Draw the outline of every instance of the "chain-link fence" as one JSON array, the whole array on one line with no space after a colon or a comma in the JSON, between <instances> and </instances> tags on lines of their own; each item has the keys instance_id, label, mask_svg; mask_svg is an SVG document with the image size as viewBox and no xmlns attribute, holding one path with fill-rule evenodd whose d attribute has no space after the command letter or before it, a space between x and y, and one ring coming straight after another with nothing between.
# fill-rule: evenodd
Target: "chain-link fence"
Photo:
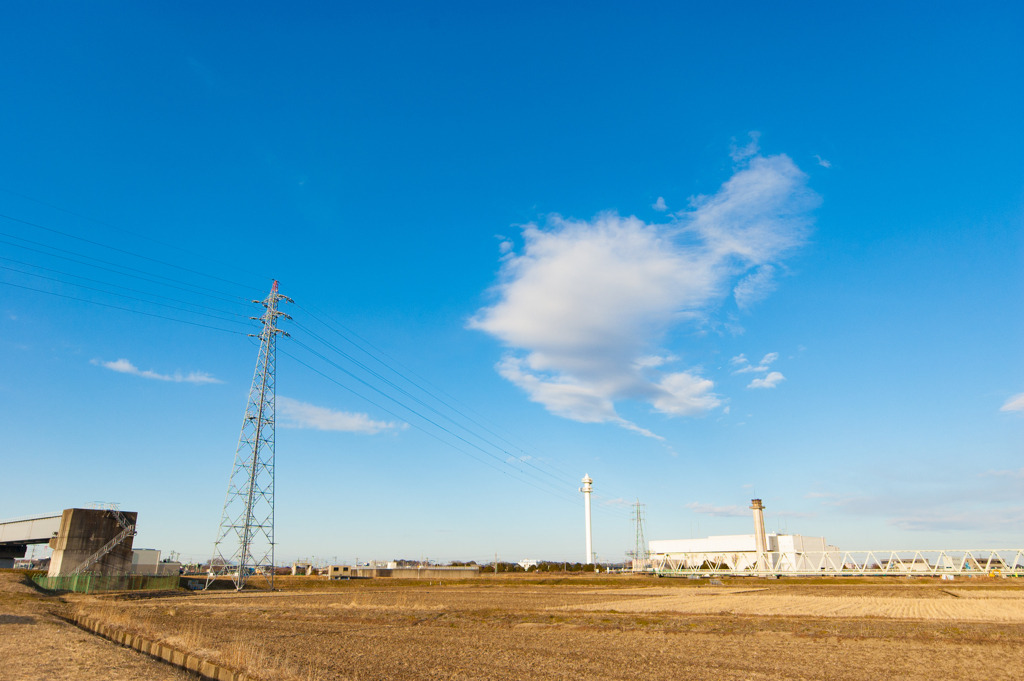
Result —
<instances>
[{"instance_id":1,"label":"chain-link fence","mask_svg":"<svg viewBox=\"0 0 1024 681\"><path fill-rule=\"evenodd\" d=\"M39 575L32 578L39 587L51 591L69 591L83 593L106 591L153 590L170 590L177 589L179 584L179 575L98 575L85 573L76 575L48 576Z\"/></svg>"}]
</instances>

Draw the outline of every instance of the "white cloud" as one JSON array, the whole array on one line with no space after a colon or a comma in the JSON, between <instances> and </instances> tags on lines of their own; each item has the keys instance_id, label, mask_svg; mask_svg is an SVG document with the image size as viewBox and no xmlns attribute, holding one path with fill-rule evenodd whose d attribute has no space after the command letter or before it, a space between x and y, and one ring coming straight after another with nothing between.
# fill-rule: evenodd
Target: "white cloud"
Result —
<instances>
[{"instance_id":1,"label":"white cloud","mask_svg":"<svg viewBox=\"0 0 1024 681\"><path fill-rule=\"evenodd\" d=\"M656 202L651 206L654 210L662 212L667 211L668 207L664 200L664 198L659 196Z\"/></svg>"},{"instance_id":2,"label":"white cloud","mask_svg":"<svg viewBox=\"0 0 1024 681\"><path fill-rule=\"evenodd\" d=\"M685 507L691 509L696 513L700 514L724 517L729 517L748 516L748 511L738 506L733 505L727 506L715 506L711 504L705 504L693 502L685 505Z\"/></svg>"},{"instance_id":3,"label":"white cloud","mask_svg":"<svg viewBox=\"0 0 1024 681\"><path fill-rule=\"evenodd\" d=\"M1020 470L991 470L981 474L981 476L1004 477L1019 478L1024 479L1024 466Z\"/></svg>"},{"instance_id":4,"label":"white cloud","mask_svg":"<svg viewBox=\"0 0 1024 681\"><path fill-rule=\"evenodd\" d=\"M670 373L656 371L649 357L664 357L656 348L667 332L683 323L703 323L731 292L735 281L774 262L804 242L818 197L806 187L806 175L786 156L757 156L756 141L733 154L745 162L714 195L693 197L689 209L672 214L670 223L654 224L608 212L585 221L553 215L543 227L531 223L522 229L524 245L520 253L510 252L503 261L499 282L493 289L497 302L478 311L467 325L499 338L510 351L496 366L498 372L554 414L581 422L610 423L651 434L618 416L614 402L625 399L640 400L669 416L698 415L720 405L711 381L701 377L698 368Z\"/></svg>"},{"instance_id":5,"label":"white cloud","mask_svg":"<svg viewBox=\"0 0 1024 681\"><path fill-rule=\"evenodd\" d=\"M1024 393L1019 393L1007 399L1000 409L1003 412L1019 412L1024 411Z\"/></svg>"},{"instance_id":6,"label":"white cloud","mask_svg":"<svg viewBox=\"0 0 1024 681\"><path fill-rule=\"evenodd\" d=\"M736 146L735 141L730 146L730 157L737 162L741 162L756 155L760 151L759 142L760 132L756 131L751 131L748 135L751 141L745 146L741 148Z\"/></svg>"},{"instance_id":7,"label":"white cloud","mask_svg":"<svg viewBox=\"0 0 1024 681\"><path fill-rule=\"evenodd\" d=\"M743 354L733 358L729 361L735 366L739 366L739 368L731 373L735 374L752 373L766 372L772 363L778 359L779 353L773 352L765 355L757 365L750 364Z\"/></svg>"},{"instance_id":8,"label":"white cloud","mask_svg":"<svg viewBox=\"0 0 1024 681\"><path fill-rule=\"evenodd\" d=\"M729 414L731 409L731 407L730 406L726 406L723 410L723 414Z\"/></svg>"},{"instance_id":9,"label":"white cloud","mask_svg":"<svg viewBox=\"0 0 1024 681\"><path fill-rule=\"evenodd\" d=\"M936 531L947 532L951 530L998 531L1019 531L1022 526L1021 516L1024 506L999 509L997 513L989 509L982 509L950 512L930 510L927 514L915 514L887 519L887 524L907 531Z\"/></svg>"},{"instance_id":10,"label":"white cloud","mask_svg":"<svg viewBox=\"0 0 1024 681\"><path fill-rule=\"evenodd\" d=\"M114 361L105 362L98 359L89 360L91 364L109 369L116 372L139 376L148 379L172 382L201 384L222 383L222 381L213 377L209 374L204 372L194 372L184 375L177 371L173 374L160 374L150 370L140 370L127 359L122 358Z\"/></svg>"},{"instance_id":11,"label":"white cloud","mask_svg":"<svg viewBox=\"0 0 1024 681\"><path fill-rule=\"evenodd\" d=\"M733 290L734 297L739 308L746 309L770 295L777 287L774 278L775 268L771 265L763 265L739 281Z\"/></svg>"},{"instance_id":12,"label":"white cloud","mask_svg":"<svg viewBox=\"0 0 1024 681\"><path fill-rule=\"evenodd\" d=\"M832 168L832 163L818 155L813 156L818 160L819 165L826 168Z\"/></svg>"},{"instance_id":13,"label":"white cloud","mask_svg":"<svg viewBox=\"0 0 1024 681\"><path fill-rule=\"evenodd\" d=\"M772 372L763 378L755 378L746 388L775 388L781 381L786 380L782 373L778 372Z\"/></svg>"},{"instance_id":14,"label":"white cloud","mask_svg":"<svg viewBox=\"0 0 1024 681\"><path fill-rule=\"evenodd\" d=\"M365 413L355 413L339 411L306 403L286 397L277 397L278 411L285 420L280 425L286 428L311 429L330 431L337 431L373 434L396 428L396 424L392 422L374 421Z\"/></svg>"}]
</instances>

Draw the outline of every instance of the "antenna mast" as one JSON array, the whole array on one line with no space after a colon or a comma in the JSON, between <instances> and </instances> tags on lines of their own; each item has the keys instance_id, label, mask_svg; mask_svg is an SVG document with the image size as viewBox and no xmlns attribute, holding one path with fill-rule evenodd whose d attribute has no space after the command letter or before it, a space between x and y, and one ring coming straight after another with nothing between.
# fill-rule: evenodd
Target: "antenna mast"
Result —
<instances>
[{"instance_id":1,"label":"antenna mast","mask_svg":"<svg viewBox=\"0 0 1024 681\"><path fill-rule=\"evenodd\" d=\"M250 575L261 574L266 578L268 587L273 589L274 573L274 497L276 340L278 335L289 335L277 327L278 318L292 319L278 309L279 301L295 302L278 292L278 283L276 279L266 300L253 300L267 308L263 316L250 318L263 324L261 333L249 335L260 339L260 348L224 505L220 524L208 573L207 588L218 575L230 575L237 591L242 589Z\"/></svg>"}]
</instances>

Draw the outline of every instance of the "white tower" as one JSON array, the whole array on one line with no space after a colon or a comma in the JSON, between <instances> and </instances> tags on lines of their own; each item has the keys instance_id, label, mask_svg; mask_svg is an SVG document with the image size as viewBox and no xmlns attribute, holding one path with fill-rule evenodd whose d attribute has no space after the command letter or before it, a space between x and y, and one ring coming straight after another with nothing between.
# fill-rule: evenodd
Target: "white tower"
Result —
<instances>
[{"instance_id":1,"label":"white tower","mask_svg":"<svg viewBox=\"0 0 1024 681\"><path fill-rule=\"evenodd\" d=\"M584 495L585 505L585 520L586 542L586 557L585 564L590 564L594 562L593 556L592 541L591 508L591 496L593 480L586 473L582 480L583 486L580 490Z\"/></svg>"}]
</instances>

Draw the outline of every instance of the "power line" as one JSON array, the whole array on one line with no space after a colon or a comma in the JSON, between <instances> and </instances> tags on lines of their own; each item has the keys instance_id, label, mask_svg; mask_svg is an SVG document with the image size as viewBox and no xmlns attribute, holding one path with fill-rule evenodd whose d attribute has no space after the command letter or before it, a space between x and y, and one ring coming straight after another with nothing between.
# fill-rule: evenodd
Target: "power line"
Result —
<instances>
[{"instance_id":1,"label":"power line","mask_svg":"<svg viewBox=\"0 0 1024 681\"><path fill-rule=\"evenodd\" d=\"M212 318L232 323L243 324L247 323L218 316L177 307L157 302L100 289L41 275L22 271L11 268L0 266L0 269L17 272L47 280L65 284L120 297L128 299L177 310ZM175 301L188 304L186 301Z\"/></svg>"},{"instance_id":2,"label":"power line","mask_svg":"<svg viewBox=\"0 0 1024 681\"><path fill-rule=\"evenodd\" d=\"M272 280L272 278L243 269L229 263L223 262L195 252L162 242L153 238L74 211L21 194L5 188L0 187L1 191L27 200L107 227L157 244L172 249L219 264L256 277Z\"/></svg>"},{"instance_id":3,"label":"power line","mask_svg":"<svg viewBox=\"0 0 1024 681\"><path fill-rule=\"evenodd\" d=\"M242 332L179 319L156 314L108 304L77 297L34 288L3 281L0 281L0 285L4 285L37 292L78 301L148 316L177 322L244 336L247 335Z\"/></svg>"},{"instance_id":4,"label":"power line","mask_svg":"<svg viewBox=\"0 0 1024 681\"><path fill-rule=\"evenodd\" d=\"M4 218L16 222L88 243L94 245L166 266L213 279L218 281L253 290L261 290L254 287L211 275L198 271L169 263L153 258L91 240L41 225L3 214L0 214L0 218Z\"/></svg>"},{"instance_id":5,"label":"power line","mask_svg":"<svg viewBox=\"0 0 1024 681\"><path fill-rule=\"evenodd\" d=\"M463 430L505 454L509 456L513 456L510 452L495 444L444 414L395 383L368 367L296 321L292 320L294 325L309 334L332 350L384 383L428 409L455 426ZM441 403L475 424L476 423L442 401ZM536 470L554 478L553 474L531 465ZM528 461L519 460L523 463L530 465Z\"/></svg>"},{"instance_id":6,"label":"power line","mask_svg":"<svg viewBox=\"0 0 1024 681\"><path fill-rule=\"evenodd\" d=\"M507 461L448 429L384 392L346 369L338 364L292 336L290 340L372 390L395 403L436 427L472 447L506 465L523 475L530 477L544 484L551 485L551 483L531 475L527 472L510 465Z\"/></svg>"},{"instance_id":7,"label":"power line","mask_svg":"<svg viewBox=\"0 0 1024 681\"><path fill-rule=\"evenodd\" d=\"M247 302L251 302L249 298L228 293L200 286L187 282L133 268L116 263L96 258L72 251L51 246L19 237L0 232L0 236L5 236L63 253L68 253L79 257L135 272L177 283L224 296ZM98 266L76 260L37 249L32 248L0 239L0 243L43 254L48 256L62 259L93 267L98 267ZM126 276L136 276L114 270L108 270ZM202 295L210 295L208 294L203 294L198 291L189 291ZM169 284L161 284L161 282L151 282L163 285L170 286Z\"/></svg>"},{"instance_id":8,"label":"power line","mask_svg":"<svg viewBox=\"0 0 1024 681\"><path fill-rule=\"evenodd\" d=\"M0 260L8 261L51 272L129 291L181 303L238 317L249 318L245 315L185 301L116 284L101 280L93 279L62 271L0 257ZM33 276L42 276L33 273L6 267L0 266L0 268ZM78 285L71 282L61 282L73 285ZM57 279L51 279L54 281L62 281Z\"/></svg>"},{"instance_id":9,"label":"power line","mask_svg":"<svg viewBox=\"0 0 1024 681\"><path fill-rule=\"evenodd\" d=\"M359 345L308 310L297 304L296 307L301 309L312 318L338 335L359 350L398 376L478 427L526 455L526 451L481 424L435 395ZM476 414L493 425L519 440L525 441L466 405L459 400L372 344L352 330L323 311L317 308L319 312L379 353L390 360L466 409ZM362 368L392 385L395 385L383 378L344 352L320 338L307 329L304 329L323 343ZM535 459L576 483L576 476L563 470L542 458ZM553 474L534 465L528 460L519 459L525 464L536 470L556 479ZM610 502L613 498L602 494L593 494L598 498ZM446 419L469 432L466 427L445 416ZM493 446L507 454L509 453L499 446L489 442ZM525 443L536 451L541 452L536 446ZM486 438L474 434L486 442ZM436 413L441 413L436 410L431 408ZM403 390L404 394L410 394Z\"/></svg>"},{"instance_id":10,"label":"power line","mask_svg":"<svg viewBox=\"0 0 1024 681\"><path fill-rule=\"evenodd\" d=\"M559 495L547 489L539 487L525 480L513 476L506 470L500 468L476 456L445 440L436 434L429 431L414 423L409 424L418 430L484 465L489 467L520 482L548 494L552 494L561 500L569 502L575 505L577 501ZM284 350L279 348L280 352L328 380L369 403L384 412L405 422L405 419L394 412L361 395L339 381L312 366Z\"/></svg>"}]
</instances>

